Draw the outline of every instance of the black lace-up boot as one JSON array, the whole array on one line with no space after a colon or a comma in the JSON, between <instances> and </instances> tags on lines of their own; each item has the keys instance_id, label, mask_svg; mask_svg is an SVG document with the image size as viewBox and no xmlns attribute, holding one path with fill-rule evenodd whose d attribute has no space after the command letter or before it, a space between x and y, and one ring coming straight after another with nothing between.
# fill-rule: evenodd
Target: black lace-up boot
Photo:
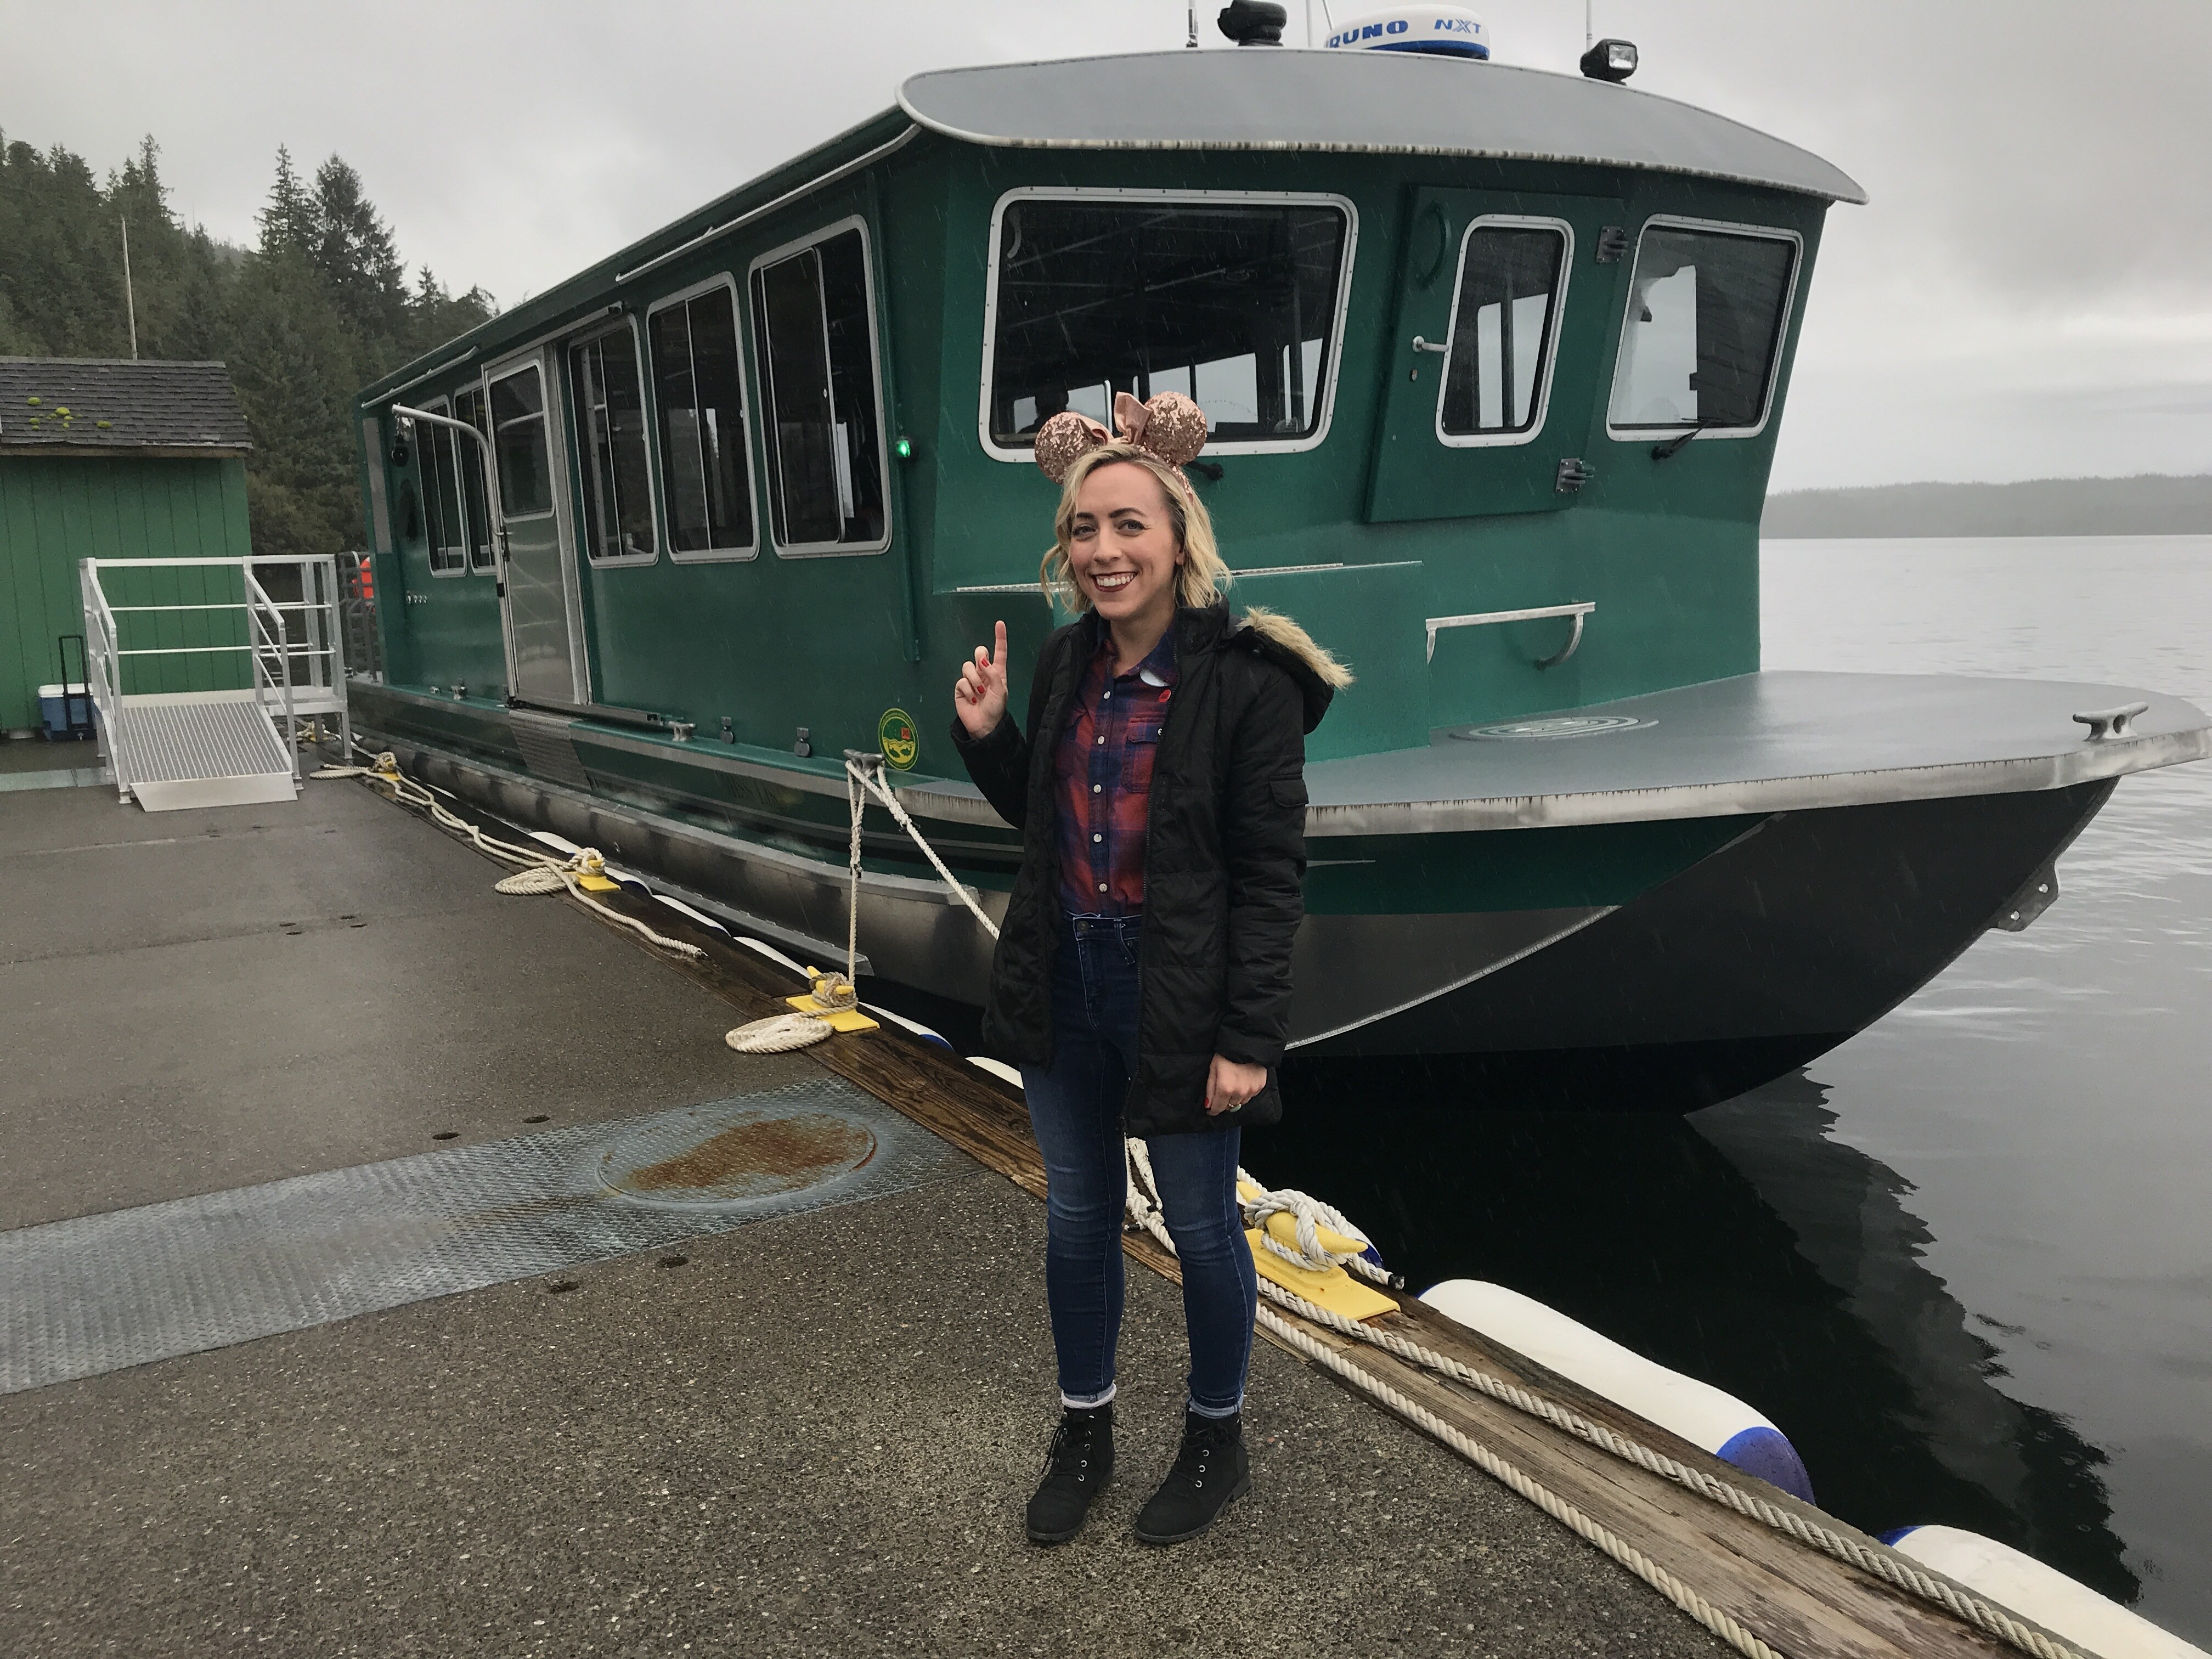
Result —
<instances>
[{"instance_id":1,"label":"black lace-up boot","mask_svg":"<svg viewBox=\"0 0 2212 1659\"><path fill-rule=\"evenodd\" d=\"M1229 1503L1248 1492L1252 1484L1249 1456L1241 1437L1241 1416L1212 1419L1187 1410L1181 1450L1166 1480L1145 1505L1133 1525L1136 1537L1147 1544L1167 1545L1186 1540L1205 1531Z\"/></svg>"},{"instance_id":2,"label":"black lace-up boot","mask_svg":"<svg viewBox=\"0 0 2212 1659\"><path fill-rule=\"evenodd\" d=\"M1089 1409L1065 1408L1052 1441L1042 1480L1027 1504L1026 1534L1031 1541L1047 1544L1066 1542L1079 1532L1091 1503L1110 1479L1114 1458L1112 1433L1113 1409L1111 1402Z\"/></svg>"}]
</instances>

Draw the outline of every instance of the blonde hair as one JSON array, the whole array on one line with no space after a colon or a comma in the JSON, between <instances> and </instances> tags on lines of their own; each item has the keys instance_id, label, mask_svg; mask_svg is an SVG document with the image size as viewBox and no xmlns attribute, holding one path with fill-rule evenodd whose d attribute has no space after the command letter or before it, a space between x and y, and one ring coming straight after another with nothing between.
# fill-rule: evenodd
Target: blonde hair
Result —
<instances>
[{"instance_id":1,"label":"blonde hair","mask_svg":"<svg viewBox=\"0 0 2212 1659\"><path fill-rule=\"evenodd\" d=\"M1039 580L1047 599L1079 615L1094 607L1073 579L1069 550L1079 489L1091 472L1108 465L1131 464L1146 470L1158 481L1184 560L1178 571L1177 601L1182 605L1200 606L1214 603L1231 584L1232 574L1220 553L1208 511L1182 475L1165 460L1139 447L1117 441L1087 450L1072 464L1063 482L1061 499L1055 517L1055 544L1041 562ZM1326 684L1339 690L1353 683L1352 672L1289 617L1256 605L1246 612L1246 623L1279 647L1301 659Z\"/></svg>"},{"instance_id":2,"label":"blonde hair","mask_svg":"<svg viewBox=\"0 0 2212 1659\"><path fill-rule=\"evenodd\" d=\"M1069 552L1079 489L1091 472L1109 465L1133 464L1152 474L1159 483L1183 560L1177 574L1177 599L1179 605L1198 606L1212 604L1229 587L1232 576L1219 551L1209 514L1185 478L1170 464L1137 445L1115 441L1084 452L1067 469L1055 518L1055 543L1041 561L1039 581L1047 599L1079 616L1093 607L1073 579Z\"/></svg>"}]
</instances>

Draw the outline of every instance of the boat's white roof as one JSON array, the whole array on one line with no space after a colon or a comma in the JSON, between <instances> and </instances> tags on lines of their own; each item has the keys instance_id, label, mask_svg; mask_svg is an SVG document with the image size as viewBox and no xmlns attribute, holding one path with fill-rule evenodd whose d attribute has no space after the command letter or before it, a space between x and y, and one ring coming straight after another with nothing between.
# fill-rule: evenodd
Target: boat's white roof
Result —
<instances>
[{"instance_id":1,"label":"boat's white roof","mask_svg":"<svg viewBox=\"0 0 2212 1659\"><path fill-rule=\"evenodd\" d=\"M1253 48L1182 51L946 70L915 76L901 88L899 104L917 124L957 140L994 146L1095 149L1242 149L1448 155L1571 163L1663 172L1768 186L1838 201L1864 203L1865 191L1844 173L1812 153L1739 122L1670 99L1583 77L1496 64L1400 52Z\"/></svg>"},{"instance_id":2,"label":"boat's white roof","mask_svg":"<svg viewBox=\"0 0 2212 1659\"><path fill-rule=\"evenodd\" d=\"M2055 681L1769 671L1563 712L1571 716L1625 716L1640 723L1632 728L1572 738L1471 740L1439 729L1428 746L1309 763L1309 836L1437 833L1750 814L2050 789L2105 779L2212 755L2212 720L2183 699L2118 686ZM910 785L899 791L909 809L932 818L996 823L999 819L970 784L951 781ZM2092 739L2073 714L2147 702L2127 737Z\"/></svg>"}]
</instances>

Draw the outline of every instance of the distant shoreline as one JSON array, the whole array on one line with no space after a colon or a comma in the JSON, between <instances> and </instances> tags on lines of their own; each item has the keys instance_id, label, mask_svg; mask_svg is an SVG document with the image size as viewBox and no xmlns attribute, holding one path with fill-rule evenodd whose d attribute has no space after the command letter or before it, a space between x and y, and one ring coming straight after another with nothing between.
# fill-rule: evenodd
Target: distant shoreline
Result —
<instances>
[{"instance_id":1,"label":"distant shoreline","mask_svg":"<svg viewBox=\"0 0 2212 1659\"><path fill-rule=\"evenodd\" d=\"M2043 479L2007 483L1922 483L1844 489L1795 490L1769 495L1759 532L1765 539L2212 534L2212 474L2181 476L2147 474L2132 477Z\"/></svg>"}]
</instances>

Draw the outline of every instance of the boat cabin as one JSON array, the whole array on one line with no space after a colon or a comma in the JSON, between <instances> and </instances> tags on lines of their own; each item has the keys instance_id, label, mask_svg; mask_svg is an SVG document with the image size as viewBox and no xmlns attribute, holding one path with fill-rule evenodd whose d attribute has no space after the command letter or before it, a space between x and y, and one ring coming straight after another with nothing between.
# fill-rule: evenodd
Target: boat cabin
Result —
<instances>
[{"instance_id":1,"label":"boat cabin","mask_svg":"<svg viewBox=\"0 0 2212 1659\"><path fill-rule=\"evenodd\" d=\"M1316 759L1425 746L1436 728L1557 711L1753 671L1759 665L1757 531L1824 210L1863 193L1820 158L1712 113L1607 82L1417 52L1249 47L966 69L915 76L893 108L527 301L363 392L356 406L390 690L448 735L466 729L428 708L519 707L673 740L830 769L842 749L886 750L924 776L959 773L945 727L957 662L1006 617L1021 675L1054 617L1036 586L1057 492L1030 460L1030 434L1060 408L1105 417L1115 392L1186 392L1206 410L1213 435L1192 471L1237 578L1231 600L1289 611L1358 673L1312 743Z\"/></svg>"}]
</instances>

